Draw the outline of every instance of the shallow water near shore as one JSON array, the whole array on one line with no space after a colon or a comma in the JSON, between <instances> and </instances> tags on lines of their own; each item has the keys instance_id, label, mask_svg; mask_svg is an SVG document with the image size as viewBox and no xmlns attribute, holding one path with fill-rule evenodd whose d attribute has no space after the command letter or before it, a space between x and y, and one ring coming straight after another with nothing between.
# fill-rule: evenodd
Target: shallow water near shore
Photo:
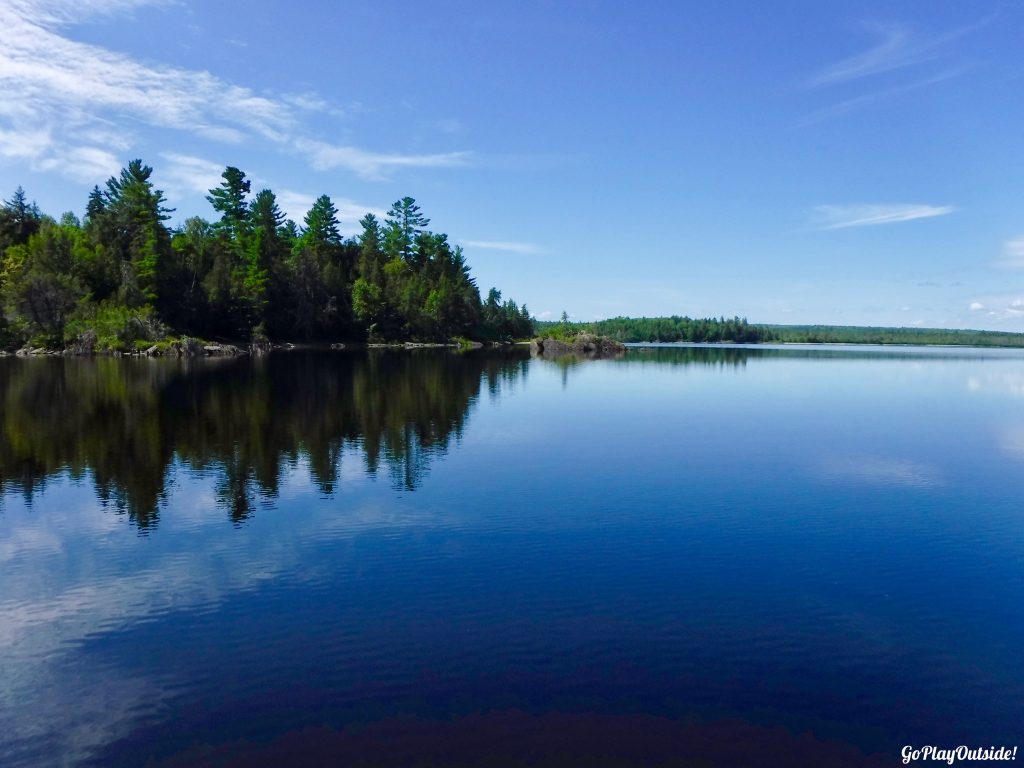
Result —
<instances>
[{"instance_id":1,"label":"shallow water near shore","mask_svg":"<svg viewBox=\"0 0 1024 768\"><path fill-rule=\"evenodd\" d=\"M1020 746L1024 710L1024 351L966 348L658 345L597 361L531 359L522 348L459 354L444 350L295 351L254 359L0 359L0 763L7 766L342 764L482 764L497 755L517 764L557 765L569 755L596 764L896 765L904 745Z\"/></svg>"}]
</instances>

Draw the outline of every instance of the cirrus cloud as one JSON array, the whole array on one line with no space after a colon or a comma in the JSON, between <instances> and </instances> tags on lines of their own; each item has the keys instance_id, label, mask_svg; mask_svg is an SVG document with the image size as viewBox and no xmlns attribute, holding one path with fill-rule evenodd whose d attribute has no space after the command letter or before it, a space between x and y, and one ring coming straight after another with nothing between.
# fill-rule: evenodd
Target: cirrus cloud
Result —
<instances>
[{"instance_id":1,"label":"cirrus cloud","mask_svg":"<svg viewBox=\"0 0 1024 768\"><path fill-rule=\"evenodd\" d=\"M827 230L898 223L946 215L955 211L955 207L951 205L903 204L851 204L847 205L819 205L814 208L812 220L819 229Z\"/></svg>"},{"instance_id":2,"label":"cirrus cloud","mask_svg":"<svg viewBox=\"0 0 1024 768\"><path fill-rule=\"evenodd\" d=\"M508 241L472 240L463 240L459 242L464 246L471 248L489 250L494 250L522 254L534 254L541 253L541 249L532 243Z\"/></svg>"},{"instance_id":3,"label":"cirrus cloud","mask_svg":"<svg viewBox=\"0 0 1024 768\"><path fill-rule=\"evenodd\" d=\"M1005 243L1002 252L1001 257L994 262L994 266L1003 269L1010 269L1015 270L1024 269L1024 236L1020 236Z\"/></svg>"},{"instance_id":4,"label":"cirrus cloud","mask_svg":"<svg viewBox=\"0 0 1024 768\"><path fill-rule=\"evenodd\" d=\"M255 91L202 70L139 62L128 55L71 39L65 29L94 16L123 13L140 7L168 4L170 0L5 0L0 6L0 157L22 161L37 170L51 170L79 180L92 180L116 170L123 158L114 158L111 147L126 155L139 145L138 131L157 129L221 143L254 142L283 153L303 155L315 170L345 168L365 179L382 179L399 169L466 165L470 152L427 153L377 152L353 146L335 146L315 139L304 118L311 112L333 110L314 93L280 94Z\"/></svg>"}]
</instances>

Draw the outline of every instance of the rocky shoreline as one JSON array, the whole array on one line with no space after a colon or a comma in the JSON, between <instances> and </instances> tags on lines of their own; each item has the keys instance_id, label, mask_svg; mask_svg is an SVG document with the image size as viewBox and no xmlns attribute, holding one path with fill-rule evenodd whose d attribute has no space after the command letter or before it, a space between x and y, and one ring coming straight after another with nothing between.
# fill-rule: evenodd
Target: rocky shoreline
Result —
<instances>
[{"instance_id":1,"label":"rocky shoreline","mask_svg":"<svg viewBox=\"0 0 1024 768\"><path fill-rule=\"evenodd\" d=\"M494 347L504 347L510 345L498 342L489 343L475 342L451 343L429 342L404 342L357 344L336 343L312 344L277 343L264 340L255 341L247 345L239 345L223 342L211 342L188 338L174 341L155 343L148 347L131 351L119 350L97 350L93 348L69 347L60 351L41 347L26 346L13 352L0 350L0 357L163 357L182 358L260 356L271 352L304 349L329 349L335 351L357 349L389 349L396 350L433 349L473 350Z\"/></svg>"},{"instance_id":2,"label":"rocky shoreline","mask_svg":"<svg viewBox=\"0 0 1024 768\"><path fill-rule=\"evenodd\" d=\"M232 344L203 342L195 339L184 339L166 344L154 344L147 348L130 351L117 350L101 351L71 347L61 350L27 346L12 352L0 351L0 356L33 357L90 357L94 356L123 357L179 357L183 358L202 357L230 357L265 354L273 349L287 349L293 345L266 345L254 343L246 347L240 347Z\"/></svg>"}]
</instances>

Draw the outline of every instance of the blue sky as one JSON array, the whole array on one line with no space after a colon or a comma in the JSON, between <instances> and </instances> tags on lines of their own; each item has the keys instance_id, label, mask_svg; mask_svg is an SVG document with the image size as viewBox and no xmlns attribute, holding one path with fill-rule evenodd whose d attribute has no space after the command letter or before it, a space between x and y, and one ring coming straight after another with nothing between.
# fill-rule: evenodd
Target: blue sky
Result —
<instances>
[{"instance_id":1,"label":"blue sky","mask_svg":"<svg viewBox=\"0 0 1024 768\"><path fill-rule=\"evenodd\" d=\"M0 194L7 198L20 183L46 212L83 211L88 190L137 156L150 164L178 219L213 213L203 196L227 164L243 168L257 188L270 187L297 221L317 194L328 193L341 209L343 230L352 233L365 210L381 213L400 196L415 196L436 229L462 245L483 292L493 284L544 319L566 311L577 320L618 315L743 315L757 322L913 325L1024 330L1024 9L1014 3L902 2L821 3L524 2L200 2L196 0L4 0L0 5Z\"/></svg>"}]
</instances>

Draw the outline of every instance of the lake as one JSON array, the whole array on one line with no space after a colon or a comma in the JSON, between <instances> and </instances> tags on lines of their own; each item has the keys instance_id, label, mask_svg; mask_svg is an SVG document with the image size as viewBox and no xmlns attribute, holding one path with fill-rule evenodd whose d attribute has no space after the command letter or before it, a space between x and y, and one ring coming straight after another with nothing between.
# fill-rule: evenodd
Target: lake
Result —
<instances>
[{"instance_id":1,"label":"lake","mask_svg":"<svg viewBox=\"0 0 1024 768\"><path fill-rule=\"evenodd\" d=\"M533 360L523 348L462 354L434 350L279 353L259 360L0 359L0 763L10 768L41 765L482 765L499 756L510 765L900 765L903 746L1018 746L1024 731L1024 351L949 348L656 346L630 349L620 360Z\"/></svg>"}]
</instances>

